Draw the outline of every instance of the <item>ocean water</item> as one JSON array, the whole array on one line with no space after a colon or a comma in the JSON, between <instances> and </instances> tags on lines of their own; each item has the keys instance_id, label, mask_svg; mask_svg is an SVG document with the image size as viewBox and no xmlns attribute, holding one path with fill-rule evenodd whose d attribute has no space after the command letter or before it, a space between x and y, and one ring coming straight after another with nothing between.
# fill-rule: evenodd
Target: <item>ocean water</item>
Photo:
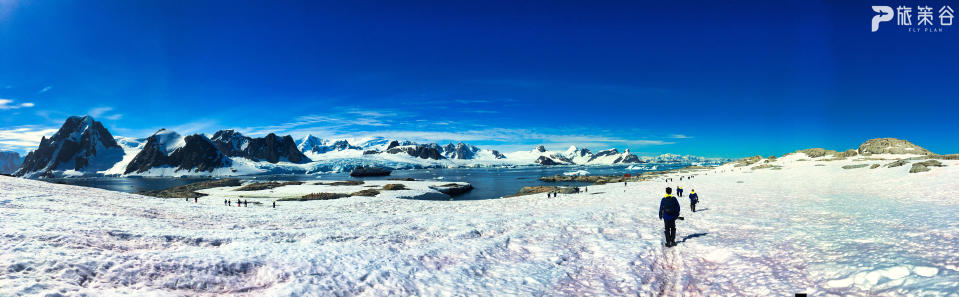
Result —
<instances>
[{"instance_id":1,"label":"ocean water","mask_svg":"<svg viewBox=\"0 0 959 297\"><path fill-rule=\"evenodd\" d=\"M538 180L544 176L560 175L566 172L585 170L591 175L610 175L637 174L648 171L655 166L656 170L665 170L685 167L689 164L671 163L662 164L642 164L640 169L623 166L535 166L508 168L440 168L401 170L394 170L390 176L353 178L347 173L264 175L241 176L236 177L245 180L268 181L338 180L378 180L402 178L411 178L421 180L440 180L454 182L469 182L475 189L465 194L456 196L454 200L470 200L498 198L516 193L519 189L525 186L551 185L562 186L587 186L591 183L571 182L548 183ZM126 192L134 192L165 189L171 187L209 180L212 178L117 177L93 177L91 178L65 178L49 180L54 182Z\"/></svg>"}]
</instances>

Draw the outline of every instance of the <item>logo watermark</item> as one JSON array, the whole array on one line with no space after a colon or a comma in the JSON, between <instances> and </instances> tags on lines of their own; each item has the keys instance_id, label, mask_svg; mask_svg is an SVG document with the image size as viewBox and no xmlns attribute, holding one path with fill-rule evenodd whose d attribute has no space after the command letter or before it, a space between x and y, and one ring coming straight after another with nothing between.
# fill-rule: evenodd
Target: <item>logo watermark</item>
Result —
<instances>
[{"instance_id":1,"label":"logo watermark","mask_svg":"<svg viewBox=\"0 0 959 297\"><path fill-rule=\"evenodd\" d=\"M897 27L901 30L908 30L908 32L943 32L944 28L951 27L953 23L954 11L949 5L943 5L937 10L933 7L925 5L920 5L915 7L915 14L912 6L906 6L900 5L894 9L890 6L872 6L872 10L877 14L871 19L871 32L877 32L880 28L880 23L888 22L895 18Z\"/></svg>"}]
</instances>

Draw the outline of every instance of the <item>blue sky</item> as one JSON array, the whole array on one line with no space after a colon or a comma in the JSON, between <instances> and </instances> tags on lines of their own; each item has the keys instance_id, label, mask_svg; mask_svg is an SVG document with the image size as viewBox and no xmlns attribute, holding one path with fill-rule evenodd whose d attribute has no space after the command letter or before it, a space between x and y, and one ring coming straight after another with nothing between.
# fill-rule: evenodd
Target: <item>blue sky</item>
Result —
<instances>
[{"instance_id":1,"label":"blue sky","mask_svg":"<svg viewBox=\"0 0 959 297\"><path fill-rule=\"evenodd\" d=\"M45 135L51 135L68 115L92 114L118 136L146 137L164 126L185 133L233 128L254 135L269 133L339 137L372 135L433 141L459 140L506 150L528 149L539 143L558 150L572 144L598 149L615 147L645 154L672 153L733 157L780 154L807 147L853 148L869 137L902 137L939 153L959 153L959 139L955 138L959 72L959 28L942 26L944 33L910 32L887 21L878 32L870 32L871 5L958 5L949 2L767 1L729 3L688 1L624 2L508 1L456 1L379 3L368 1L0 1L0 148L27 152Z\"/></svg>"}]
</instances>

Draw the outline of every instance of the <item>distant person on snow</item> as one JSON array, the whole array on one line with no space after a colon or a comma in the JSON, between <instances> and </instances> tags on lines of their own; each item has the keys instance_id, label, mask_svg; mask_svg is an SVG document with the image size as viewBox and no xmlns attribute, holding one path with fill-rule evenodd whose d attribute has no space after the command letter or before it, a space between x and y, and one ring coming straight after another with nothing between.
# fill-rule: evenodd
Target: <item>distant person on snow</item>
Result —
<instances>
[{"instance_id":1,"label":"distant person on snow","mask_svg":"<svg viewBox=\"0 0 959 297\"><path fill-rule=\"evenodd\" d=\"M666 193L661 200L659 211L659 218L665 221L664 232L666 244L667 247L671 247L676 245L675 241L676 231L675 221L679 218L680 212L680 206L677 199L671 194L672 190L668 186L666 189Z\"/></svg>"},{"instance_id":2,"label":"distant person on snow","mask_svg":"<svg viewBox=\"0 0 959 297\"><path fill-rule=\"evenodd\" d=\"M677 193L679 197L683 197L683 189L681 187L677 186Z\"/></svg>"},{"instance_id":3,"label":"distant person on snow","mask_svg":"<svg viewBox=\"0 0 959 297\"><path fill-rule=\"evenodd\" d=\"M694 189L693 189L690 194L689 196L690 202L690 207L692 212L696 212L696 205L698 202L698 194L696 193Z\"/></svg>"},{"instance_id":4,"label":"distant person on snow","mask_svg":"<svg viewBox=\"0 0 959 297\"><path fill-rule=\"evenodd\" d=\"M273 201L273 206L271 207L276 208L276 201Z\"/></svg>"},{"instance_id":5,"label":"distant person on snow","mask_svg":"<svg viewBox=\"0 0 959 297\"><path fill-rule=\"evenodd\" d=\"M241 203L242 203L240 199L238 199L237 202L237 206L240 207L241 207Z\"/></svg>"},{"instance_id":6,"label":"distant person on snow","mask_svg":"<svg viewBox=\"0 0 959 297\"><path fill-rule=\"evenodd\" d=\"M194 202L197 203L198 203L198 198L196 197L194 197Z\"/></svg>"}]
</instances>

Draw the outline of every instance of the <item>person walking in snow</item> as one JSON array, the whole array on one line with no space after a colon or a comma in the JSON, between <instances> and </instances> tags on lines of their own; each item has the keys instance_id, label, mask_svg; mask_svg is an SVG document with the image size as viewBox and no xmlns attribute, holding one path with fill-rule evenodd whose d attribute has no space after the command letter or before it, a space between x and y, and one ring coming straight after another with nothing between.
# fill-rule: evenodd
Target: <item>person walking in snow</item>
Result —
<instances>
[{"instance_id":1,"label":"person walking in snow","mask_svg":"<svg viewBox=\"0 0 959 297\"><path fill-rule=\"evenodd\" d=\"M671 247L676 245L675 241L676 231L675 221L679 218L680 212L680 206L677 199L671 194L672 190L668 187L665 189L666 193L661 200L659 211L659 218L664 221L664 232L666 244L667 247Z\"/></svg>"},{"instance_id":2,"label":"person walking in snow","mask_svg":"<svg viewBox=\"0 0 959 297\"><path fill-rule=\"evenodd\" d=\"M197 203L198 203L198 197L194 197L194 202Z\"/></svg>"},{"instance_id":3,"label":"person walking in snow","mask_svg":"<svg viewBox=\"0 0 959 297\"><path fill-rule=\"evenodd\" d=\"M677 194L679 197L683 197L683 189L681 187L677 186Z\"/></svg>"},{"instance_id":4,"label":"person walking in snow","mask_svg":"<svg viewBox=\"0 0 959 297\"><path fill-rule=\"evenodd\" d=\"M696 212L696 205L698 202L698 195L693 188L689 195L690 203L690 207L692 212Z\"/></svg>"},{"instance_id":5,"label":"person walking in snow","mask_svg":"<svg viewBox=\"0 0 959 297\"><path fill-rule=\"evenodd\" d=\"M276 206L276 201L273 201L273 206L272 206L275 210Z\"/></svg>"}]
</instances>

